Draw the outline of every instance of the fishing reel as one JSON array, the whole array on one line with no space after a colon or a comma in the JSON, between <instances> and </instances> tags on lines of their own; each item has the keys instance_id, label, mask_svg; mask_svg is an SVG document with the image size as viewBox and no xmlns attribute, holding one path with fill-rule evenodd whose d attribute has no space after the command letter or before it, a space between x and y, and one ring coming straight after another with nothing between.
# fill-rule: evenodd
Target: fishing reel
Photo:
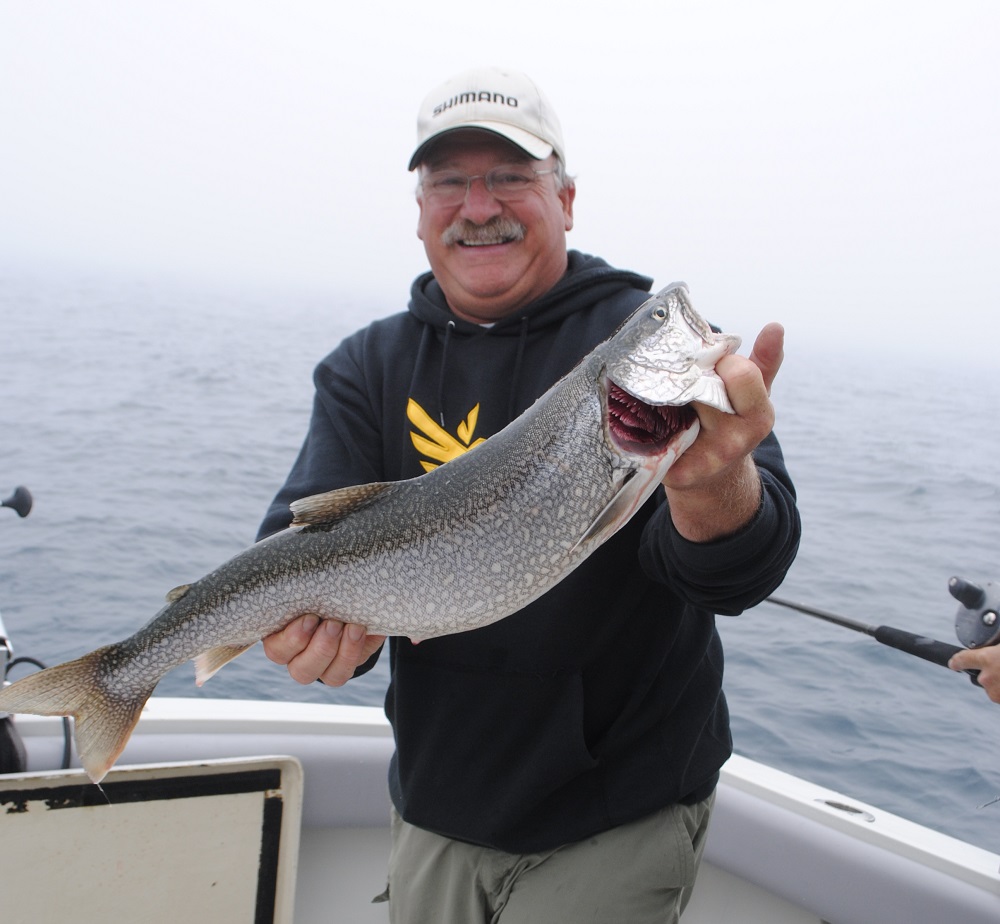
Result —
<instances>
[{"instance_id":1,"label":"fishing reel","mask_svg":"<svg viewBox=\"0 0 1000 924\"><path fill-rule=\"evenodd\" d=\"M0 773L20 772L26 769L26 756L23 742L14 726L12 716L0 713ZM0 507L11 508L22 518L27 516L32 506L32 496L26 488L18 486L10 497L0 502ZM0 687L5 683L8 668L14 664L13 651L1 617L0 620Z\"/></svg>"},{"instance_id":2,"label":"fishing reel","mask_svg":"<svg viewBox=\"0 0 1000 924\"><path fill-rule=\"evenodd\" d=\"M1000 585L987 581L982 587L959 577L952 577L949 581L949 592L961 604L955 616L955 629L957 637L963 646L972 649L995 645L1000 641Z\"/></svg>"}]
</instances>

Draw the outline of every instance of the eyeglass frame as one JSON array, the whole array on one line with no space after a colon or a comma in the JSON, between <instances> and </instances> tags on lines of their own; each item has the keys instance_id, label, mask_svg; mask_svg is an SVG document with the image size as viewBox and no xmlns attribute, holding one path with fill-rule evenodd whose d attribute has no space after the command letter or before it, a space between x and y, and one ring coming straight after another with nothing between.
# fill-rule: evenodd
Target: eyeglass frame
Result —
<instances>
[{"instance_id":1,"label":"eyeglass frame","mask_svg":"<svg viewBox=\"0 0 1000 924\"><path fill-rule=\"evenodd\" d=\"M560 173L559 168L555 167L543 170L537 170L527 164L503 164L489 170L486 174L469 175L459 170L447 170L430 171L420 179L418 186L425 189L425 194L434 202L435 192L431 190L426 190L424 182L435 174L442 175L451 175L456 178L464 176L466 181L465 189L461 198L455 201L451 206L457 206L465 201L471 190L472 182L477 179L483 179L487 192L502 202L513 202L520 201L519 197L521 193L515 194L515 198L503 198L495 193L490 176L502 171L514 168L519 170L525 167L535 176L531 186L522 191L526 195L537 183L537 178L546 175ZM435 202L439 205L446 207L449 203Z\"/></svg>"}]
</instances>

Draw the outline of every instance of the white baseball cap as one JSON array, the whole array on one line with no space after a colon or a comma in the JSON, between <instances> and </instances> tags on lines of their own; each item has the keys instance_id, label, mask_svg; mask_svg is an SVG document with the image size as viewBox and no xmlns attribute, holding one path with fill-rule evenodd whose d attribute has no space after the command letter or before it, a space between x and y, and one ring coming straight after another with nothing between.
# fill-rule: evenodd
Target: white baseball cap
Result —
<instances>
[{"instance_id":1,"label":"white baseball cap","mask_svg":"<svg viewBox=\"0 0 1000 924\"><path fill-rule=\"evenodd\" d=\"M412 171L419 165L431 142L448 132L465 128L478 128L496 133L517 145L532 157L541 160L555 152L565 164L560 123L550 103L537 85L522 72L492 67L470 70L452 78L429 93L419 109L417 125L417 146L407 169Z\"/></svg>"}]
</instances>

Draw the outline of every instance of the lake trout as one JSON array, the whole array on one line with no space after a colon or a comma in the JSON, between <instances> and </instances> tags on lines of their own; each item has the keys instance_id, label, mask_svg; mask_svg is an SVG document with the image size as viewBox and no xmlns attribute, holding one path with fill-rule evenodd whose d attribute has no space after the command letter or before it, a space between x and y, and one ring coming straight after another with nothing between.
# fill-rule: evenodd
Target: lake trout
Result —
<instances>
[{"instance_id":1,"label":"lake trout","mask_svg":"<svg viewBox=\"0 0 1000 924\"><path fill-rule=\"evenodd\" d=\"M611 338L602 343L506 428L448 463L410 480L351 487L295 501L292 526L249 547L197 582L170 590L165 607L132 637L14 682L0 693L0 712L74 716L78 757L91 780L99 782L121 754L153 689L167 671L194 658L198 685L265 636L306 612L365 626L369 633L425 639L484 627L519 610L558 583L633 516L700 431L694 401L733 413L722 381L714 371L716 361L739 346L739 337L717 333L692 309L684 284L674 284L643 303Z\"/></svg>"}]
</instances>

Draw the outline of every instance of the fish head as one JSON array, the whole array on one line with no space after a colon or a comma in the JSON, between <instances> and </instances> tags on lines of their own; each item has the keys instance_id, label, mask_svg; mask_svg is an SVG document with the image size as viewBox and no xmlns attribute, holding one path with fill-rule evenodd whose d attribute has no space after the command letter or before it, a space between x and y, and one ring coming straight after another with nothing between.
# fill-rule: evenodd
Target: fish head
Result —
<instances>
[{"instance_id":1,"label":"fish head","mask_svg":"<svg viewBox=\"0 0 1000 924\"><path fill-rule=\"evenodd\" d=\"M734 412L722 380L715 372L715 363L742 343L738 336L716 332L693 309L684 283L674 283L641 305L605 345L602 390L605 401L607 436L620 454L645 456L660 455L671 450L678 455L693 441L698 431L698 418L691 402L701 402L728 413Z\"/></svg>"}]
</instances>

